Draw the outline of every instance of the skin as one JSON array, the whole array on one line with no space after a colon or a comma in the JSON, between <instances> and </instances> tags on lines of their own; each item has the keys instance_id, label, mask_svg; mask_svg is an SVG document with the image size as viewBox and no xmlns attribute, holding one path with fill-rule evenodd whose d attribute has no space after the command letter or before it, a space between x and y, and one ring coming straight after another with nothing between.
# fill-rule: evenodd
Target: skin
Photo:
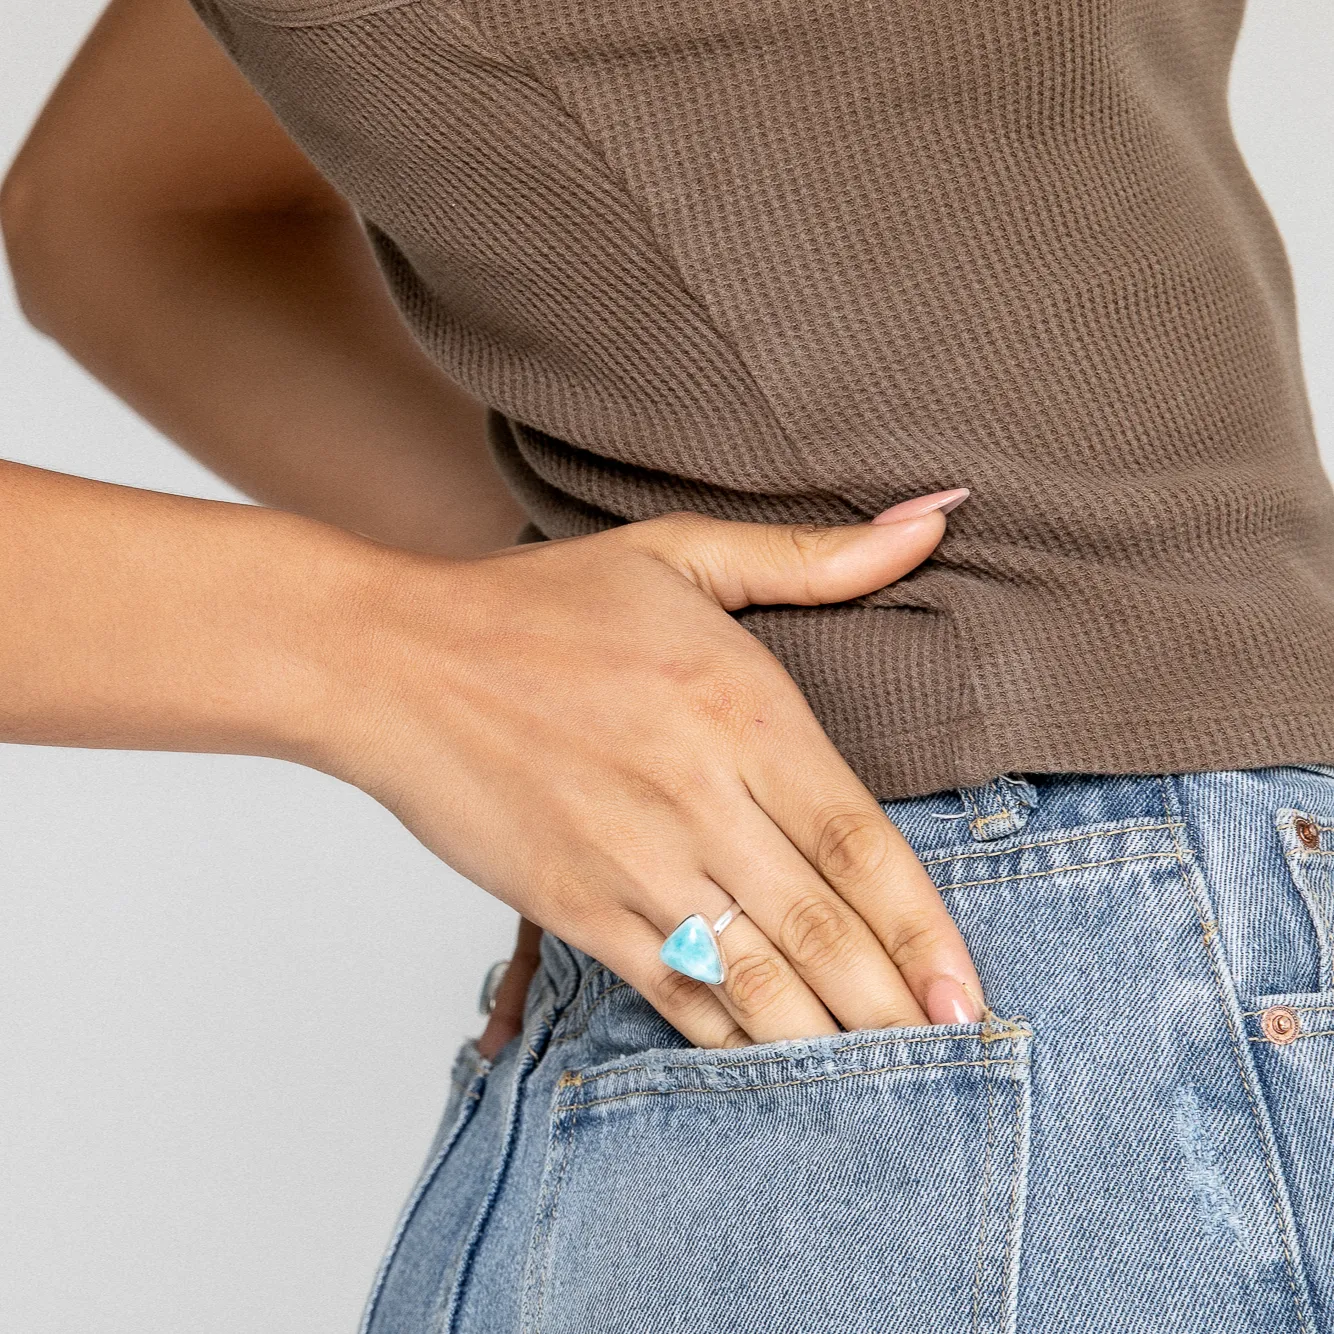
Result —
<instances>
[{"instance_id":1,"label":"skin","mask_svg":"<svg viewBox=\"0 0 1334 1334\"><path fill-rule=\"evenodd\" d=\"M482 1048L489 1056L515 1032L541 926L591 953L629 981L694 1044L726 1046L867 1028L979 1019L982 991L962 940L918 859L829 741L783 666L728 613L752 603L827 604L875 590L914 569L939 543L955 493L907 502L875 521L838 528L745 524L672 514L588 537L510 547L521 517L486 457L482 407L426 361L390 305L355 217L300 154L180 0L115 0L56 89L5 183L0 213L19 298L31 320L183 447L271 509L172 497L0 464L5 545L0 554L0 739L46 744L223 751L289 758L343 778L384 803L432 851L527 919ZM657 961L657 946L687 914L717 914L731 896L746 910L723 937L729 975L718 988L685 979Z\"/></svg>"}]
</instances>

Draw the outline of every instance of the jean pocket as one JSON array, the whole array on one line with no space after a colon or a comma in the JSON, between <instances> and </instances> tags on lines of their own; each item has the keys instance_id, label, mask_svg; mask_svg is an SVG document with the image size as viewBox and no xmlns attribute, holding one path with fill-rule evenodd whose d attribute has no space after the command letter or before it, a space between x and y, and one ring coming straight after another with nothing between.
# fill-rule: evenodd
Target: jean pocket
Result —
<instances>
[{"instance_id":1,"label":"jean pocket","mask_svg":"<svg viewBox=\"0 0 1334 1334\"><path fill-rule=\"evenodd\" d=\"M656 1049L564 1074L558 1084L524 1296L525 1329L535 1334L666 1334L684 1329L727 1330L731 1334L868 1329L897 1334L991 1334L1012 1330L1028 1152L1028 1054L1032 1033L1021 1021L867 1031L732 1050Z\"/></svg>"}]
</instances>

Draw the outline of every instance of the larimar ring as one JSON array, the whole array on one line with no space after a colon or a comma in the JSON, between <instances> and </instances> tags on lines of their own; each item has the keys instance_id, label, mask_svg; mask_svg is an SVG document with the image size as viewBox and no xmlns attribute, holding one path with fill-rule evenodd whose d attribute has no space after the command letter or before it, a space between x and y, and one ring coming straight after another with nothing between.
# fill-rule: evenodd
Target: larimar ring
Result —
<instances>
[{"instance_id":1,"label":"larimar ring","mask_svg":"<svg viewBox=\"0 0 1334 1334\"><path fill-rule=\"evenodd\" d=\"M718 940L724 930L743 913L736 901L732 900L722 914L712 921L699 912L686 918L668 937L659 950L659 958L672 969L697 980L714 985L722 983L726 974L726 967Z\"/></svg>"}]
</instances>

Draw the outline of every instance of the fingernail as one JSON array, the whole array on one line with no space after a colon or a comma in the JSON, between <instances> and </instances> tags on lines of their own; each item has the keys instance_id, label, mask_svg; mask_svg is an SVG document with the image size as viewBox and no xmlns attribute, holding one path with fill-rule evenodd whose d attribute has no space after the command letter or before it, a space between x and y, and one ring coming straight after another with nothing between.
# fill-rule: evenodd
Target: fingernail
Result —
<instances>
[{"instance_id":1,"label":"fingernail","mask_svg":"<svg viewBox=\"0 0 1334 1334\"><path fill-rule=\"evenodd\" d=\"M967 989L953 978L942 977L936 979L928 988L926 998L926 1009L928 1017L932 1024L969 1024L979 1022L982 1017L981 1007L972 997Z\"/></svg>"},{"instance_id":2,"label":"fingernail","mask_svg":"<svg viewBox=\"0 0 1334 1334\"><path fill-rule=\"evenodd\" d=\"M946 515L970 496L969 488L955 488L949 490L918 497L896 504L874 517L871 522L875 524L893 523L916 518L937 511Z\"/></svg>"}]
</instances>

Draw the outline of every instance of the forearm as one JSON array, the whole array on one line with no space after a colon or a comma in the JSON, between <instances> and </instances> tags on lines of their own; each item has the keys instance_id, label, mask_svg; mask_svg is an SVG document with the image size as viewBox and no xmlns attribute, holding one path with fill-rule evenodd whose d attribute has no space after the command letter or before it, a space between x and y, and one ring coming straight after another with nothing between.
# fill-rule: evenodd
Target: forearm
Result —
<instances>
[{"instance_id":1,"label":"forearm","mask_svg":"<svg viewBox=\"0 0 1334 1334\"><path fill-rule=\"evenodd\" d=\"M261 754L318 764L340 700L338 688L370 598L366 590L384 549L334 528L277 510L175 497L0 462L0 509L5 535L0 554L0 742Z\"/></svg>"},{"instance_id":2,"label":"forearm","mask_svg":"<svg viewBox=\"0 0 1334 1334\"><path fill-rule=\"evenodd\" d=\"M511 543L523 520L485 451L483 407L436 368L411 337L392 304L352 210L315 171L181 0L113 0L55 90L3 185L3 224L18 295L28 316L121 397L212 469L258 500L362 532L387 543L446 554L473 554Z\"/></svg>"},{"instance_id":3,"label":"forearm","mask_svg":"<svg viewBox=\"0 0 1334 1334\"><path fill-rule=\"evenodd\" d=\"M174 440L244 492L263 502L349 528L388 543L444 554L471 554L511 543L522 519L484 449L484 407L431 366L393 312L359 228L350 214L293 212L286 214L165 214L113 229L101 225L49 229L15 268L33 318L88 369Z\"/></svg>"}]
</instances>

